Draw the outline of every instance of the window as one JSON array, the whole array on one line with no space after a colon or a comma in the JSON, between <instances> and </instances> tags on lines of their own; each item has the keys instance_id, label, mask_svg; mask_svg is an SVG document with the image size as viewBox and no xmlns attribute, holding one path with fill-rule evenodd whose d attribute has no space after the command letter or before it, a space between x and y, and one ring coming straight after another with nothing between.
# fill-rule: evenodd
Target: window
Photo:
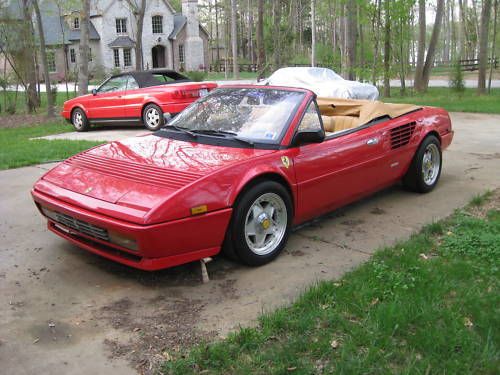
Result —
<instances>
[{"instance_id":1,"label":"window","mask_svg":"<svg viewBox=\"0 0 500 375\"><path fill-rule=\"evenodd\" d=\"M80 27L80 21L78 17L75 17L73 20L73 28L75 29L79 29Z\"/></svg>"},{"instance_id":2,"label":"window","mask_svg":"<svg viewBox=\"0 0 500 375\"><path fill-rule=\"evenodd\" d=\"M76 63L76 52L74 48L70 48L70 62L72 63Z\"/></svg>"},{"instance_id":3,"label":"window","mask_svg":"<svg viewBox=\"0 0 500 375\"><path fill-rule=\"evenodd\" d=\"M47 59L47 64L49 72L56 72L55 51L47 51L46 55Z\"/></svg>"},{"instance_id":4,"label":"window","mask_svg":"<svg viewBox=\"0 0 500 375\"><path fill-rule=\"evenodd\" d=\"M124 65L125 67L129 67L132 65L131 62L131 49L127 48L125 49L123 49L123 55Z\"/></svg>"},{"instance_id":5,"label":"window","mask_svg":"<svg viewBox=\"0 0 500 375\"><path fill-rule=\"evenodd\" d=\"M178 48L179 48L179 61L180 63L184 63L185 61L184 45L180 44Z\"/></svg>"},{"instance_id":6,"label":"window","mask_svg":"<svg viewBox=\"0 0 500 375\"><path fill-rule=\"evenodd\" d=\"M163 33L163 17L160 15L156 15L152 17L152 30L153 34L159 34Z\"/></svg>"},{"instance_id":7,"label":"window","mask_svg":"<svg viewBox=\"0 0 500 375\"><path fill-rule=\"evenodd\" d=\"M137 82L133 77L129 75L128 78L127 86L127 90L132 90L140 88Z\"/></svg>"},{"instance_id":8,"label":"window","mask_svg":"<svg viewBox=\"0 0 500 375\"><path fill-rule=\"evenodd\" d=\"M90 46L89 48L89 52L88 61L91 62L92 62L92 50Z\"/></svg>"},{"instance_id":9,"label":"window","mask_svg":"<svg viewBox=\"0 0 500 375\"><path fill-rule=\"evenodd\" d=\"M120 91L124 91L126 89L127 85L127 77L126 75L124 76L120 76L111 78L100 86L97 92L104 93Z\"/></svg>"},{"instance_id":10,"label":"window","mask_svg":"<svg viewBox=\"0 0 500 375\"><path fill-rule=\"evenodd\" d=\"M119 50L117 49L113 49L114 59L114 66L118 68L120 67L120 61Z\"/></svg>"},{"instance_id":11,"label":"window","mask_svg":"<svg viewBox=\"0 0 500 375\"><path fill-rule=\"evenodd\" d=\"M321 125L318 113L315 102L313 100L309 106L304 115L298 129L300 131L317 131L321 130Z\"/></svg>"},{"instance_id":12,"label":"window","mask_svg":"<svg viewBox=\"0 0 500 375\"><path fill-rule=\"evenodd\" d=\"M127 33L127 19L125 18L116 18L116 32L119 34L123 34Z\"/></svg>"}]
</instances>

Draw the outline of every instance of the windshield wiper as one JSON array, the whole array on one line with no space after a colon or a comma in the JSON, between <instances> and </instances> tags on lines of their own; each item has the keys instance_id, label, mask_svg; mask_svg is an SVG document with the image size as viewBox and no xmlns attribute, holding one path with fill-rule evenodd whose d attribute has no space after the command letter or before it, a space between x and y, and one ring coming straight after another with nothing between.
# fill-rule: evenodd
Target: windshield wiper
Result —
<instances>
[{"instance_id":1,"label":"windshield wiper","mask_svg":"<svg viewBox=\"0 0 500 375\"><path fill-rule=\"evenodd\" d=\"M231 136L231 139L233 139L242 143L244 143L253 147L254 147L254 142L251 141L246 139L240 138L237 135L237 133L229 131L220 130L208 129L196 129L198 130L194 130L191 132L198 134L206 134L216 136L223 136L227 135Z\"/></svg>"},{"instance_id":2,"label":"windshield wiper","mask_svg":"<svg viewBox=\"0 0 500 375\"><path fill-rule=\"evenodd\" d=\"M186 128L181 127L174 125L165 125L164 128L170 128L175 130L189 135L193 138L197 138L197 134L191 131Z\"/></svg>"}]
</instances>

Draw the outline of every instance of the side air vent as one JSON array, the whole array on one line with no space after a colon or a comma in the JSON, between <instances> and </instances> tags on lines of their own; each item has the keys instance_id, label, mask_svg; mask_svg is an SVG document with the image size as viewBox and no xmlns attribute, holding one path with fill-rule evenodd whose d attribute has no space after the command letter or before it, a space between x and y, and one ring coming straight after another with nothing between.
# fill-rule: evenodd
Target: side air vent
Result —
<instances>
[{"instance_id":1,"label":"side air vent","mask_svg":"<svg viewBox=\"0 0 500 375\"><path fill-rule=\"evenodd\" d=\"M412 122L394 128L390 130L391 144L391 148L394 149L401 147L408 144L416 126L416 122Z\"/></svg>"}]
</instances>

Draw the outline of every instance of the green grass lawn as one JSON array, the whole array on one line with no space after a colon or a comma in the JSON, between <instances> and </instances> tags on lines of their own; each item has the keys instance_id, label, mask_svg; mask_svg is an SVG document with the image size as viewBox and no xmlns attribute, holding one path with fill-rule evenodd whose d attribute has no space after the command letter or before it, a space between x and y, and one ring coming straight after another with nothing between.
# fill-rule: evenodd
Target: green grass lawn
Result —
<instances>
[{"instance_id":1,"label":"green grass lawn","mask_svg":"<svg viewBox=\"0 0 500 375\"><path fill-rule=\"evenodd\" d=\"M89 148L100 142L59 140L29 140L31 138L72 131L72 127L62 122L54 122L36 126L0 129L0 169L7 169L53 161L63 159Z\"/></svg>"},{"instance_id":2,"label":"green grass lawn","mask_svg":"<svg viewBox=\"0 0 500 375\"><path fill-rule=\"evenodd\" d=\"M371 260L336 282L322 282L310 289L292 305L261 316L257 328L243 328L222 341L196 347L164 364L163 372L175 374L203 373L212 374L443 374L496 374L499 367L500 312L499 275L500 245L500 229L499 192L496 196L496 209L481 209L474 205L484 204L487 199L478 197L468 208L458 211L449 219L430 225L407 241L377 252Z\"/></svg>"},{"instance_id":3,"label":"green grass lawn","mask_svg":"<svg viewBox=\"0 0 500 375\"><path fill-rule=\"evenodd\" d=\"M0 91L0 105L2 110L0 114L1 116L5 116L10 115L6 111L6 102L16 102L16 114L22 114L26 113L26 109L25 92L18 92L17 94L13 91L8 91L5 93L2 91ZM75 97L74 92L70 91L68 97L66 96L66 92L64 91L58 93L56 97L56 109L60 109L65 101L74 97ZM37 113L44 114L46 113L47 103L47 97L45 93L41 93L41 106L37 109ZM5 96L7 96L7 100L5 100Z\"/></svg>"},{"instance_id":4,"label":"green grass lawn","mask_svg":"<svg viewBox=\"0 0 500 375\"><path fill-rule=\"evenodd\" d=\"M393 88L391 91L392 96L389 98L382 98L383 101L397 103L408 103L420 105L425 105L441 107L450 112L468 112L487 113L500 114L500 89L492 89L490 95L477 96L476 89L466 89L464 93L460 95L452 91L448 88L429 88L427 92L423 94L419 94L408 90L407 95L401 96L398 88Z\"/></svg>"}]
</instances>

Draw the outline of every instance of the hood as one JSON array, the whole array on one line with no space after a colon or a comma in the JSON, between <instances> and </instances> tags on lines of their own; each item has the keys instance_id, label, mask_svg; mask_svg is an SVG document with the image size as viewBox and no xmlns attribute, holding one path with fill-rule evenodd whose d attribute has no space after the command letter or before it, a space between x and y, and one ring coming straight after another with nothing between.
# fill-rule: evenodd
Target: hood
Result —
<instances>
[{"instance_id":1,"label":"hood","mask_svg":"<svg viewBox=\"0 0 500 375\"><path fill-rule=\"evenodd\" d=\"M169 139L151 135L114 142L97 147L72 157L57 166L44 176L43 180L67 190L103 201L135 209L146 213L170 196L210 174L218 170L239 162L273 151L215 146Z\"/></svg>"}]
</instances>

